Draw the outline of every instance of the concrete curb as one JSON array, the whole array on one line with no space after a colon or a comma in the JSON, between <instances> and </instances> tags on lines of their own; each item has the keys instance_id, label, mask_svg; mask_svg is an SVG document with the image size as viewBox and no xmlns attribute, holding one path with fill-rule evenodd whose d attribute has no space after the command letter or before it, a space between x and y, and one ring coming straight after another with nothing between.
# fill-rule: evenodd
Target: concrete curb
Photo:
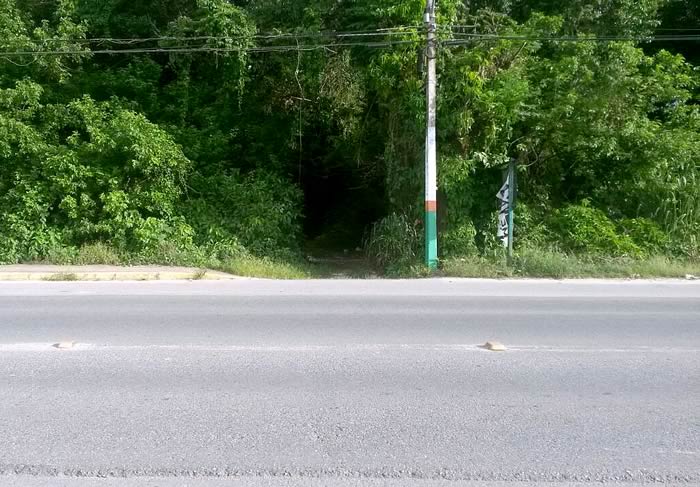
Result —
<instances>
[{"instance_id":1,"label":"concrete curb","mask_svg":"<svg viewBox=\"0 0 700 487\"><path fill-rule=\"evenodd\" d=\"M127 267L101 266L48 266L19 265L15 266L0 266L0 281L150 281L165 280L169 281L176 280L227 280L236 279L237 277L223 272L194 268L178 268L140 266L131 268Z\"/></svg>"}]
</instances>

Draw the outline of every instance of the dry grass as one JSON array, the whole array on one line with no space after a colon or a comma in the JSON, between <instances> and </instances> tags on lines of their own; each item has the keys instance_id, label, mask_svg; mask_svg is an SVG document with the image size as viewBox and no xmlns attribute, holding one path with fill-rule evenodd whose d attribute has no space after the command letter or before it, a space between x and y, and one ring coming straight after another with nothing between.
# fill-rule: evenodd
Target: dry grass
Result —
<instances>
[{"instance_id":1,"label":"dry grass","mask_svg":"<svg viewBox=\"0 0 700 487\"><path fill-rule=\"evenodd\" d=\"M75 273L63 272L59 272L47 276L42 278L42 280L49 281L76 281L80 278Z\"/></svg>"}]
</instances>

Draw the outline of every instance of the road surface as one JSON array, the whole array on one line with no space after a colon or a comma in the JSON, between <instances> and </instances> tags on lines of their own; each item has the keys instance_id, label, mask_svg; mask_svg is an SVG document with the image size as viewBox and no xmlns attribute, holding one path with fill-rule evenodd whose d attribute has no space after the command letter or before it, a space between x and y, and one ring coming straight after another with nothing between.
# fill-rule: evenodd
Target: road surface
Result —
<instances>
[{"instance_id":1,"label":"road surface","mask_svg":"<svg viewBox=\"0 0 700 487\"><path fill-rule=\"evenodd\" d=\"M62 283L0 283L0 486L84 486L363 485L472 485L502 487L526 483L569 486L616 480L629 486L652 481L690 485L700 485L700 284L688 282L589 282L420 280L416 281L322 281L288 282L243 280L226 282ZM507 352L490 352L477 346L490 338L504 342ZM50 346L58 341L77 341L72 349L60 350Z\"/></svg>"}]
</instances>

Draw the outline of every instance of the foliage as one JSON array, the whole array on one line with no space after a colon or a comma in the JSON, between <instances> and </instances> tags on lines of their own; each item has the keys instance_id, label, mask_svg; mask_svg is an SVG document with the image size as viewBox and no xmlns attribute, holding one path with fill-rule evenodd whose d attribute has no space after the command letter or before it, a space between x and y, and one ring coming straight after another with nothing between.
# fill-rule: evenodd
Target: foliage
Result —
<instances>
[{"instance_id":1,"label":"foliage","mask_svg":"<svg viewBox=\"0 0 700 487\"><path fill-rule=\"evenodd\" d=\"M117 265L121 263L121 259L117 252L108 245L102 242L96 242L94 243L86 244L80 248L72 263L83 265L95 264L100 265Z\"/></svg>"},{"instance_id":2,"label":"foliage","mask_svg":"<svg viewBox=\"0 0 700 487\"><path fill-rule=\"evenodd\" d=\"M661 254L667 251L670 244L670 238L668 234L664 232L658 224L647 218L623 219L619 224L623 234L629 236L636 245L646 253L651 254Z\"/></svg>"},{"instance_id":3,"label":"foliage","mask_svg":"<svg viewBox=\"0 0 700 487\"><path fill-rule=\"evenodd\" d=\"M250 256L229 260L215 267L221 270L239 276L264 278L275 279L303 279L311 277L311 273L307 267L294 261L283 261L267 258L262 258Z\"/></svg>"},{"instance_id":4,"label":"foliage","mask_svg":"<svg viewBox=\"0 0 700 487\"><path fill-rule=\"evenodd\" d=\"M520 248L541 248L551 246L552 233L545 223L545 216L548 206L535 207L523 203L517 204L514 226L514 240Z\"/></svg>"},{"instance_id":5,"label":"foliage","mask_svg":"<svg viewBox=\"0 0 700 487\"><path fill-rule=\"evenodd\" d=\"M553 230L566 249L580 253L604 254L619 256L640 256L641 250L629 236L618 233L615 223L608 218L603 211L589 206L589 202L585 201L579 205L568 205L561 209L555 211L548 219L548 227Z\"/></svg>"},{"instance_id":6,"label":"foliage","mask_svg":"<svg viewBox=\"0 0 700 487\"><path fill-rule=\"evenodd\" d=\"M629 279L666 277L667 278L683 278L700 275L700 264L696 261L653 255L647 256L643 259L634 259L627 257L596 257L576 255L550 249L524 248L515 253L513 265L507 265L505 259L477 256L446 260L442 266L442 275L454 277L496 278L553 278L557 279L574 278L622 278Z\"/></svg>"},{"instance_id":7,"label":"foliage","mask_svg":"<svg viewBox=\"0 0 700 487\"><path fill-rule=\"evenodd\" d=\"M465 222L459 225L454 225L441 235L440 242L439 240L442 255L449 257L473 255L477 254L478 250L476 244L476 230L472 222Z\"/></svg>"},{"instance_id":8,"label":"foliage","mask_svg":"<svg viewBox=\"0 0 700 487\"><path fill-rule=\"evenodd\" d=\"M190 180L191 188L189 196L182 204L182 212L195 224L196 242L201 245L220 246L222 242L237 242L255 254L272 256L281 253L285 249L295 249L299 239L300 225L299 227L301 196L299 191L279 177L271 173L255 172L242 176L236 174L209 176L194 175Z\"/></svg>"},{"instance_id":9,"label":"foliage","mask_svg":"<svg viewBox=\"0 0 700 487\"><path fill-rule=\"evenodd\" d=\"M401 267L414 263L419 254L421 241L418 229L413 221L405 214L392 213L373 225L365 245L367 255L379 268L386 268L391 265Z\"/></svg>"},{"instance_id":10,"label":"foliage","mask_svg":"<svg viewBox=\"0 0 700 487\"><path fill-rule=\"evenodd\" d=\"M238 260L267 266L298 257L305 238L353 249L366 231L368 256L383 269L407 268L421 261L423 201L424 63L421 0L369 0L362 2L291 0L167 0L135 2L117 0L0 1L0 141L0 263L42 259L57 262L152 262L206 265ZM515 235L520 267L563 276L563 267L584 254L617 259L664 254L685 258L700 258L700 81L696 43L634 41L657 31L691 33L700 14L696 2L685 0L442 0L438 5L439 37L444 43L438 50L439 93L438 112L440 250L448 258L501 260L504 251L495 237L495 194L502 183L503 168L511 159L518 164L519 191ZM363 31L354 37L333 37L333 32ZM579 36L580 43L550 40L562 36ZM472 39L473 33L492 34L492 38ZM144 53L119 53L138 46ZM157 52L175 46L179 52ZM628 37L612 42L606 36ZM95 54L99 48L116 54Z\"/></svg>"},{"instance_id":11,"label":"foliage","mask_svg":"<svg viewBox=\"0 0 700 487\"><path fill-rule=\"evenodd\" d=\"M18 82L15 88L0 91L0 157L3 169L0 173L0 229L3 235L3 259L9 261L42 258L49 249L61 244L74 245L96 240L105 240L120 248L139 251L163 239L185 244L191 239L191 228L174 213L174 206L181 193L184 180L190 164L179 148L163 130L147 121L143 116L107 103L97 103L86 97L62 106L40 104L41 88L31 82Z\"/></svg>"},{"instance_id":12,"label":"foliage","mask_svg":"<svg viewBox=\"0 0 700 487\"><path fill-rule=\"evenodd\" d=\"M560 251L549 249L539 249L523 248L517 252L513 259L513 263L514 273L520 275L533 276L559 279L571 276L576 270L576 266L571 264L578 263L575 257Z\"/></svg>"}]
</instances>

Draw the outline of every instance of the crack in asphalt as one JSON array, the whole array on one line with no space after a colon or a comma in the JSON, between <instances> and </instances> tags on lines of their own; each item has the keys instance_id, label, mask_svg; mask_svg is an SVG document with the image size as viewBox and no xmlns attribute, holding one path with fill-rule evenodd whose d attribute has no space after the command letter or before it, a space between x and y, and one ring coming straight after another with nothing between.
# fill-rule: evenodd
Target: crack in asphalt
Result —
<instances>
[{"instance_id":1,"label":"crack in asphalt","mask_svg":"<svg viewBox=\"0 0 700 487\"><path fill-rule=\"evenodd\" d=\"M227 467L173 468L138 467L110 467L100 468L62 467L46 465L12 464L0 464L0 476L23 476L79 478L139 478L146 477L169 478L207 478L286 477L328 479L392 479L506 482L569 482L598 483L607 482L644 483L648 482L667 483L700 483L700 472L692 473L676 473L640 470L589 472L560 472L539 470L527 471L476 472L450 468L428 470L406 467L389 467L369 469L355 469L336 467L318 469L287 467L260 469L243 469Z\"/></svg>"}]
</instances>

